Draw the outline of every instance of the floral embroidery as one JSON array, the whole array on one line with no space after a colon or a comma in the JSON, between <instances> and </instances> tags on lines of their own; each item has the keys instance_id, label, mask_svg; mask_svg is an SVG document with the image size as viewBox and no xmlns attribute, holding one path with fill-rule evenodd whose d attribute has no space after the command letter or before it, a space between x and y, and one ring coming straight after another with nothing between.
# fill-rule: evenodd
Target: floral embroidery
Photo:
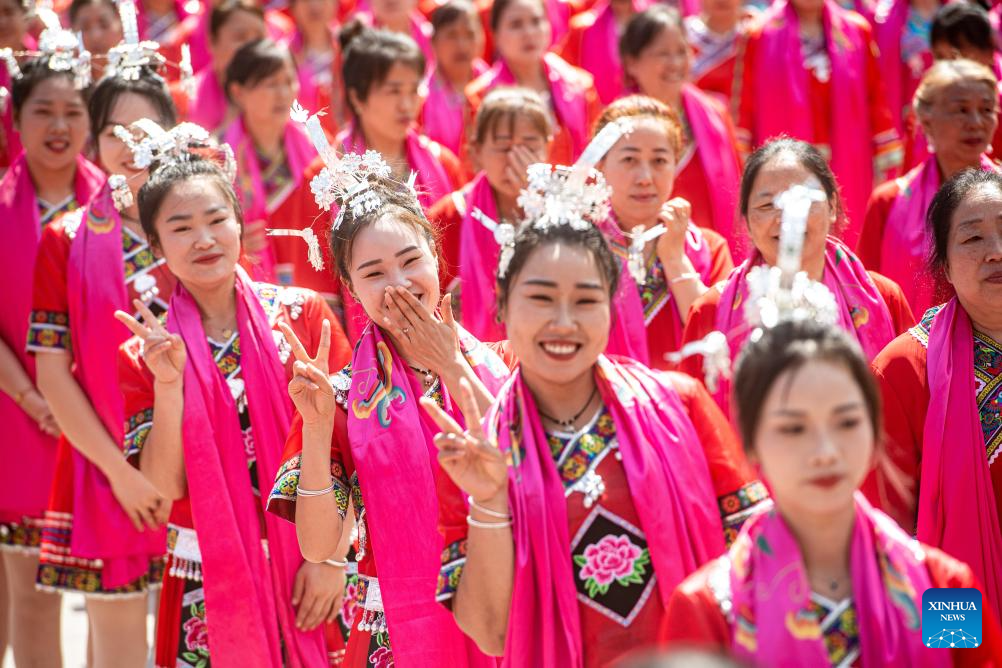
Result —
<instances>
[{"instance_id":1,"label":"floral embroidery","mask_svg":"<svg viewBox=\"0 0 1002 668\"><path fill-rule=\"evenodd\" d=\"M808 613L819 626L826 648L831 665L837 667L854 665L861 650L857 613L850 597L837 603L819 595L812 593L808 606Z\"/></svg>"},{"instance_id":2,"label":"floral embroidery","mask_svg":"<svg viewBox=\"0 0 1002 668\"><path fill-rule=\"evenodd\" d=\"M28 329L26 351L71 350L71 344L69 326L69 318L67 313L43 310L33 310L30 315L30 320Z\"/></svg>"},{"instance_id":3,"label":"floral embroidery","mask_svg":"<svg viewBox=\"0 0 1002 668\"><path fill-rule=\"evenodd\" d=\"M352 627L358 607L356 599L358 592L358 580L357 576L350 576L346 584L342 600L342 604L340 613L340 623L345 627L349 629Z\"/></svg>"},{"instance_id":4,"label":"floral embroidery","mask_svg":"<svg viewBox=\"0 0 1002 668\"><path fill-rule=\"evenodd\" d=\"M729 546L734 542L741 527L747 519L771 506L771 502L764 484L759 481L753 481L733 492L717 498L724 530L726 544Z\"/></svg>"},{"instance_id":5,"label":"floral embroidery","mask_svg":"<svg viewBox=\"0 0 1002 668\"><path fill-rule=\"evenodd\" d=\"M181 602L181 609L179 622L181 626L178 641L178 665L190 666L194 668L207 668L210 664L210 652L207 625L205 619L206 611L205 606L204 589L201 582L186 580Z\"/></svg>"},{"instance_id":6,"label":"floral embroidery","mask_svg":"<svg viewBox=\"0 0 1002 668\"><path fill-rule=\"evenodd\" d=\"M271 503L295 503L301 472L302 454L297 454L284 462L277 472L275 482L269 495L268 504L270 509L275 510L271 507ZM350 485L343 466L339 461L331 460L331 475L333 479L335 500L339 513L343 518L346 514L350 490Z\"/></svg>"},{"instance_id":7,"label":"floral embroidery","mask_svg":"<svg viewBox=\"0 0 1002 668\"><path fill-rule=\"evenodd\" d=\"M377 668L391 668L395 665L391 649L385 646L381 646L369 655L369 664Z\"/></svg>"},{"instance_id":8,"label":"floral embroidery","mask_svg":"<svg viewBox=\"0 0 1002 668\"><path fill-rule=\"evenodd\" d=\"M124 450L126 458L131 458L139 455L152 427L153 412L153 408L147 408L132 416L127 419L125 425Z\"/></svg>"},{"instance_id":9,"label":"floral embroidery","mask_svg":"<svg viewBox=\"0 0 1002 668\"><path fill-rule=\"evenodd\" d=\"M643 583L643 577L650 562L649 550L634 545L626 535L615 536L607 535L596 544L588 545L583 554L574 556L574 563L581 567L577 577L583 580L590 595L605 594L614 581L623 586Z\"/></svg>"},{"instance_id":10,"label":"floral embroidery","mask_svg":"<svg viewBox=\"0 0 1002 668\"><path fill-rule=\"evenodd\" d=\"M436 601L445 602L453 597L457 589L467 557L467 539L461 539L446 546L441 557L442 566L438 578L436 590Z\"/></svg>"},{"instance_id":11,"label":"floral embroidery","mask_svg":"<svg viewBox=\"0 0 1002 668\"><path fill-rule=\"evenodd\" d=\"M390 404L397 399L401 403L406 402L406 394L401 387L393 385L392 376L392 355L384 342L380 341L377 344L377 353L379 365L382 370L382 377L377 377L377 380L369 397L363 400L356 399L351 408L356 418L366 420L375 411L380 424L384 428L389 426L390 420L388 412Z\"/></svg>"},{"instance_id":12,"label":"floral embroidery","mask_svg":"<svg viewBox=\"0 0 1002 668\"><path fill-rule=\"evenodd\" d=\"M548 443L567 493L578 491L586 495L585 506L589 507L604 493L604 484L595 470L607 454L616 448L615 433L615 424L607 410L603 409L592 423L577 434L557 433L547 434Z\"/></svg>"}]
</instances>

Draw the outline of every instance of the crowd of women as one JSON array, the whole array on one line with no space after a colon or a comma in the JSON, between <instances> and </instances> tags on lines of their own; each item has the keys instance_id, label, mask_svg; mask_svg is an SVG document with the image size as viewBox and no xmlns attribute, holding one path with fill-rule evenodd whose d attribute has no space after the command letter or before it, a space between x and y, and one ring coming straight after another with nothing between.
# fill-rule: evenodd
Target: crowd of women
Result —
<instances>
[{"instance_id":1,"label":"crowd of women","mask_svg":"<svg viewBox=\"0 0 1002 668\"><path fill-rule=\"evenodd\" d=\"M644 2L640 0L212 0L73 0L68 4L0 0L0 279L6 287L0 334L0 657L9 645L16 666L147 666L147 607L156 605L155 667L658 666L646 653L693 648L740 666L1002 666L1002 171L991 156L1002 145L1000 7L934 0ZM967 647L937 648L922 632L922 594L932 587L976 588L982 593L983 634ZM87 657L60 655L61 592L83 593L89 625Z\"/></svg>"}]
</instances>

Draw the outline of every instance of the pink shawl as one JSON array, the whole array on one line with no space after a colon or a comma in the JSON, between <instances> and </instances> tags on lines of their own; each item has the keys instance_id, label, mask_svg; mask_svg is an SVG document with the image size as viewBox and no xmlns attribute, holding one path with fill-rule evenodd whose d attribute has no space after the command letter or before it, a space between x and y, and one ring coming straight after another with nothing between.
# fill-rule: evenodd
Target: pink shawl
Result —
<instances>
[{"instance_id":1,"label":"pink shawl","mask_svg":"<svg viewBox=\"0 0 1002 668\"><path fill-rule=\"evenodd\" d=\"M0 115L0 132L3 145L0 149L0 167L13 164L22 151L22 147L18 133L14 126L13 119L13 106L9 98L6 107ZM7 68L3 66L0 70L0 87L4 88L9 92L11 88L11 80Z\"/></svg>"},{"instance_id":2,"label":"pink shawl","mask_svg":"<svg viewBox=\"0 0 1002 668\"><path fill-rule=\"evenodd\" d=\"M881 83L892 118L900 136L905 137L905 128L903 112L906 106L910 106L911 100L910 96L914 91L903 90L901 48L901 38L908 20L910 5L909 0L885 0L876 4L876 12L873 18L873 37L879 49L880 57L878 62L881 75Z\"/></svg>"},{"instance_id":3,"label":"pink shawl","mask_svg":"<svg viewBox=\"0 0 1002 668\"><path fill-rule=\"evenodd\" d=\"M118 390L118 348L128 337L128 332L113 318L116 310L132 311L124 273L121 220L112 202L110 188L105 184L89 204L70 248L67 271L67 290L75 377L114 443L123 442L124 407L122 395ZM137 532L113 494L109 481L95 465L74 448L73 455L73 504L74 524L71 540L71 553L76 557L103 560L102 583L106 589L124 585L147 573L150 558L162 556L165 551L165 534L163 530ZM93 168L93 184L101 183L107 177Z\"/></svg>"},{"instance_id":4,"label":"pink shawl","mask_svg":"<svg viewBox=\"0 0 1002 668\"><path fill-rule=\"evenodd\" d=\"M646 365L650 366L646 317L640 294L640 288L629 273L627 257L622 257L619 285L614 300L614 316L607 354L617 354L632 358ZM686 234L685 252L704 284L709 284L711 279L712 259L709 246L698 226L689 223ZM613 212L601 228L614 247L628 250L629 244ZM667 294L663 308L670 307L672 328L676 341L682 341L683 323L669 286L666 286ZM628 341L629 349L625 352L613 351L613 341Z\"/></svg>"},{"instance_id":5,"label":"pink shawl","mask_svg":"<svg viewBox=\"0 0 1002 668\"><path fill-rule=\"evenodd\" d=\"M35 359L25 349L32 299L31 283L42 230L35 189L25 155L22 151L0 182L0 226L4 231L5 242L0 255L0 278L4 284L15 288L7 291L0 314L0 335L34 383L35 379ZM55 466L56 441L39 430L37 425L6 393L0 393L0 418L3 422L6 435L0 444L0 459L9 464L0 468L0 519L21 521L23 514L40 518L48 504L50 484ZM76 163L75 198L80 205L86 204L103 181L104 175L83 157L78 155Z\"/></svg>"},{"instance_id":6,"label":"pink shawl","mask_svg":"<svg viewBox=\"0 0 1002 668\"><path fill-rule=\"evenodd\" d=\"M249 221L270 221L270 217L291 193L315 155L315 150L299 124L287 120L284 135L284 145L285 157L292 179L286 193L278 203L268 203L253 139L244 127L242 117L237 117L222 138L233 149L237 164L237 183L243 206L244 218ZM275 270L274 247L270 244L256 257L251 259L254 264L254 279L274 282Z\"/></svg>"},{"instance_id":7,"label":"pink shawl","mask_svg":"<svg viewBox=\"0 0 1002 668\"><path fill-rule=\"evenodd\" d=\"M440 147L413 128L407 131L405 146L408 163L411 169L417 172L416 186L420 204L426 209L443 197L451 193L455 187L440 160ZM345 130L338 134L336 141L348 152L363 154L366 149L365 140L353 121Z\"/></svg>"},{"instance_id":8,"label":"pink shawl","mask_svg":"<svg viewBox=\"0 0 1002 668\"><path fill-rule=\"evenodd\" d=\"M427 79L428 92L422 108L421 117L422 130L427 136L444 146L456 154L460 154L466 116L467 101L461 90L459 94L452 93L450 84L437 74L437 67L431 70ZM488 70L488 65L478 58L472 62L472 70L473 80Z\"/></svg>"},{"instance_id":9,"label":"pink shawl","mask_svg":"<svg viewBox=\"0 0 1002 668\"><path fill-rule=\"evenodd\" d=\"M478 209L490 219L497 221L498 217L495 198L485 173L481 172L472 182L469 188L452 196L462 199L460 238L459 276L461 283L461 301L463 326L476 338L483 341L500 341L506 338L504 326L497 321L496 302L496 279L500 248L492 232L473 216L473 212Z\"/></svg>"},{"instance_id":10,"label":"pink shawl","mask_svg":"<svg viewBox=\"0 0 1002 668\"><path fill-rule=\"evenodd\" d=\"M897 180L899 193L890 210L885 224L881 249L880 272L900 285L914 313L922 313L935 304L935 284L926 267L931 242L931 238L926 219L927 211L941 183L937 158L933 155ZM981 155L981 169L987 171L997 169L987 156Z\"/></svg>"},{"instance_id":11,"label":"pink shawl","mask_svg":"<svg viewBox=\"0 0 1002 668\"><path fill-rule=\"evenodd\" d=\"M211 67L205 67L194 76L195 86L195 96L188 100L186 120L199 125L214 134L218 131L224 122L229 108L227 99L222 86L218 80L214 71Z\"/></svg>"},{"instance_id":12,"label":"pink shawl","mask_svg":"<svg viewBox=\"0 0 1002 668\"><path fill-rule=\"evenodd\" d=\"M551 101L558 123L566 128L571 136L574 155L579 155L587 145L589 140L588 113L584 90L571 83L577 78L569 69L570 65L556 54L548 52L543 55L542 65L546 77L550 83ZM485 76L489 77L485 92L499 86L517 86L518 82L505 62L499 58Z\"/></svg>"},{"instance_id":13,"label":"pink shawl","mask_svg":"<svg viewBox=\"0 0 1002 668\"><path fill-rule=\"evenodd\" d=\"M293 582L302 560L294 527L271 513L263 513L268 543L268 556L263 550L260 526L264 500L256 499L250 487L242 431L231 391L219 370L208 345L198 305L190 293L179 282L169 304L167 330L184 338L189 357L184 373L184 405L183 446L190 501L203 561L206 605L212 612L207 619L213 659L223 665L269 668L283 665L283 649L289 667L302 668L326 664L326 653L322 628L306 633L295 629L295 611L291 605ZM241 353L240 362L252 426L258 469L261 481L275 478L293 410L286 391L287 377L279 358L268 319L245 272L237 266L235 289Z\"/></svg>"},{"instance_id":14,"label":"pink shawl","mask_svg":"<svg viewBox=\"0 0 1002 668\"><path fill-rule=\"evenodd\" d=\"M352 362L352 384L349 394L348 435L369 519L368 529L376 559L382 601L393 641L393 657L400 665L457 668L494 665L494 661L478 651L472 641L464 637L449 612L434 601L443 543L437 527L438 503L436 489L437 453L432 438L439 430L416 401L422 394L422 385L378 328L369 324L356 346ZM482 344L461 329L460 340L466 358L490 392L495 394L509 373L503 362ZM445 410L462 421L445 387L441 388Z\"/></svg>"},{"instance_id":15,"label":"pink shawl","mask_svg":"<svg viewBox=\"0 0 1002 668\"><path fill-rule=\"evenodd\" d=\"M623 78L623 71L618 49L619 35L614 14L609 0L603 0L600 4L591 10L595 17L594 23L581 34L579 66L593 75L597 93L603 105L608 105L624 93ZM632 0L633 11L643 11L650 3L646 0Z\"/></svg>"},{"instance_id":16,"label":"pink shawl","mask_svg":"<svg viewBox=\"0 0 1002 668\"><path fill-rule=\"evenodd\" d=\"M713 229L723 236L731 249L739 247L734 228L737 208L741 169L736 148L724 118L716 110L707 94L690 84L685 84L682 89L682 101L693 135L698 157L705 173L714 182L707 188L710 198L712 210Z\"/></svg>"},{"instance_id":17,"label":"pink shawl","mask_svg":"<svg viewBox=\"0 0 1002 668\"><path fill-rule=\"evenodd\" d=\"M824 0L824 22L827 47L831 62L831 166L838 179L848 209L849 223L843 237L851 247L855 245L867 201L873 186L873 132L871 127L866 74L866 58L871 46L862 32L833 0ZM811 143L815 135L809 101L809 74L802 64L797 13L787 0L778 0L764 15L759 57L754 64L757 85L753 95L754 113L753 141L756 146L782 133Z\"/></svg>"},{"instance_id":18,"label":"pink shawl","mask_svg":"<svg viewBox=\"0 0 1002 668\"><path fill-rule=\"evenodd\" d=\"M432 32L431 24L419 11L415 10L410 17L411 30L409 35L418 45L426 60L426 71L431 69L435 63L435 53L431 42ZM355 9L354 17L359 19L367 25L380 28L368 2L359 2Z\"/></svg>"},{"instance_id":19,"label":"pink shawl","mask_svg":"<svg viewBox=\"0 0 1002 668\"><path fill-rule=\"evenodd\" d=\"M843 242L833 237L827 237L824 269L822 281L834 295L838 305L839 323L842 329L855 335L868 359L872 360L895 336L894 325L886 303L874 282L860 261ZM715 329L724 333L728 339L733 363L751 332L745 318L744 307L748 294L746 277L750 268L763 262L761 254L756 250L751 256L732 271L722 291L716 312ZM730 381L721 377L715 399L725 414L729 415Z\"/></svg>"},{"instance_id":20,"label":"pink shawl","mask_svg":"<svg viewBox=\"0 0 1002 668\"><path fill-rule=\"evenodd\" d=\"M969 317L954 297L935 315L928 339L927 368L930 401L924 427L918 511L917 537L924 542L940 548L970 565L975 575L985 588L985 603L993 606L997 615L1002 609L1002 536L975 393L972 325Z\"/></svg>"},{"instance_id":21,"label":"pink shawl","mask_svg":"<svg viewBox=\"0 0 1002 668\"><path fill-rule=\"evenodd\" d=\"M657 577L657 591L664 605L678 583L705 562L724 552L723 531L703 447L683 404L666 376L631 360L600 357L596 365L596 383L615 424L622 462ZM512 510L515 557L514 587L503 666L583 667L586 639L581 637L580 617L571 560L565 491L546 440L534 399L520 372L516 371L485 418L485 425L514 462L509 471L509 496Z\"/></svg>"},{"instance_id":22,"label":"pink shawl","mask_svg":"<svg viewBox=\"0 0 1002 668\"><path fill-rule=\"evenodd\" d=\"M730 551L730 585L736 618L732 648L735 658L754 666L828 666L829 660L819 621L809 608L811 590L797 542L780 513L775 509L748 519ZM952 665L950 652L924 648L921 627L921 600L923 592L932 586L924 558L916 553L916 543L882 512L872 508L861 493L855 493L855 515L850 552L853 602L858 619L861 646L860 665L867 667L886 666L912 666L918 668L945 668Z\"/></svg>"},{"instance_id":23,"label":"pink shawl","mask_svg":"<svg viewBox=\"0 0 1002 668\"><path fill-rule=\"evenodd\" d=\"M336 106L340 102L343 95L340 89L341 83L341 56L337 40L337 31L329 29L331 44L335 50L333 62L330 67L332 79L330 83L330 87L321 94L321 89L318 85L312 68L307 59L304 49L302 33L297 29L288 40L287 46L294 55L297 65L297 76L299 84L299 93L297 98L306 109L317 110L325 110L332 118L324 120L324 127L328 127L328 120L333 120L333 127L339 127L344 121L341 108ZM329 101L330 107L326 106Z\"/></svg>"}]
</instances>

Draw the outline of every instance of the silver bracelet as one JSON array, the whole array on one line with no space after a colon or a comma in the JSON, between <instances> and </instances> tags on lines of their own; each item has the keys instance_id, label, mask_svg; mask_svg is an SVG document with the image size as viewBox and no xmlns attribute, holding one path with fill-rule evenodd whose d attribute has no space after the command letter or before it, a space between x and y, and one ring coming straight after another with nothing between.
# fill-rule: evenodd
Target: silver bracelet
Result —
<instances>
[{"instance_id":1,"label":"silver bracelet","mask_svg":"<svg viewBox=\"0 0 1002 668\"><path fill-rule=\"evenodd\" d=\"M347 561L339 561L335 559L327 559L324 563L335 567L342 568L347 568Z\"/></svg>"},{"instance_id":2,"label":"silver bracelet","mask_svg":"<svg viewBox=\"0 0 1002 668\"><path fill-rule=\"evenodd\" d=\"M511 527L512 523L511 519L504 522L482 522L474 519L468 515L466 519L469 526L484 529L501 529Z\"/></svg>"},{"instance_id":3,"label":"silver bracelet","mask_svg":"<svg viewBox=\"0 0 1002 668\"><path fill-rule=\"evenodd\" d=\"M303 488L297 484L296 491L297 496L310 497L314 497L326 495L334 490L336 484L333 478L331 478L331 484L327 487L320 490L311 490Z\"/></svg>"},{"instance_id":4,"label":"silver bracelet","mask_svg":"<svg viewBox=\"0 0 1002 668\"><path fill-rule=\"evenodd\" d=\"M698 280L702 277L699 273L693 272L685 273L670 279L670 284L693 280Z\"/></svg>"},{"instance_id":5,"label":"silver bracelet","mask_svg":"<svg viewBox=\"0 0 1002 668\"><path fill-rule=\"evenodd\" d=\"M502 513L486 508L475 502L471 494L468 498L468 502L471 508L475 509L488 516L504 520L511 520L512 518L510 514Z\"/></svg>"}]
</instances>

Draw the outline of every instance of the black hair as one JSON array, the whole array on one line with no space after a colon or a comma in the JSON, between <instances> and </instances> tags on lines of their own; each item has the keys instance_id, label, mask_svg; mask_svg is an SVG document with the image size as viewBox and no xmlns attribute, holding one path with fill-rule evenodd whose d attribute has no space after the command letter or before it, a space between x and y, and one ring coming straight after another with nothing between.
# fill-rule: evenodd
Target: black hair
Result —
<instances>
[{"instance_id":1,"label":"black hair","mask_svg":"<svg viewBox=\"0 0 1002 668\"><path fill-rule=\"evenodd\" d=\"M492 4L489 19L489 25L492 33L496 33L498 29L502 15L515 0L494 0ZM549 20L545 10L545 6L542 0L534 0L544 8L544 16Z\"/></svg>"},{"instance_id":2,"label":"black hair","mask_svg":"<svg viewBox=\"0 0 1002 668\"><path fill-rule=\"evenodd\" d=\"M412 67L420 77L424 76L426 62L423 52L411 37L386 30L370 28L356 18L342 27L338 39L342 50L342 74L347 105L357 119L358 115L352 104L349 91L354 91L359 100L366 100L372 88L381 84L395 64L400 63Z\"/></svg>"},{"instance_id":3,"label":"black hair","mask_svg":"<svg viewBox=\"0 0 1002 668\"><path fill-rule=\"evenodd\" d=\"M261 6L253 0L224 0L220 3L212 8L209 23L209 31L210 39L215 39L221 29L229 20L234 15L238 12L243 11L254 15L264 22L264 12Z\"/></svg>"},{"instance_id":4,"label":"black hair","mask_svg":"<svg viewBox=\"0 0 1002 668\"><path fill-rule=\"evenodd\" d=\"M205 178L213 182L220 190L232 208L239 225L243 229L243 214L241 204L231 183L220 166L210 159L192 158L185 161L175 162L159 167L155 165L151 166L150 175L146 183L139 190L137 199L141 226L151 245L155 249L160 247L160 237L155 225L156 218L166 197L176 183L197 178Z\"/></svg>"},{"instance_id":5,"label":"black hair","mask_svg":"<svg viewBox=\"0 0 1002 668\"><path fill-rule=\"evenodd\" d=\"M996 50L996 41L987 11L979 5L969 2L952 2L941 7L935 16L931 26L930 44L945 43L959 50L969 46L984 52L990 52Z\"/></svg>"},{"instance_id":6,"label":"black hair","mask_svg":"<svg viewBox=\"0 0 1002 668\"><path fill-rule=\"evenodd\" d=\"M739 212L746 217L753 186L760 171L765 164L780 155L791 154L801 166L810 172L819 180L836 215L837 220L842 221L844 210L837 181L828 162L816 147L804 141L782 136L770 140L751 154L745 163L740 186L739 203Z\"/></svg>"},{"instance_id":7,"label":"black hair","mask_svg":"<svg viewBox=\"0 0 1002 668\"><path fill-rule=\"evenodd\" d=\"M445 3L437 7L432 14L430 19L433 30L433 34L437 34L443 28L463 18L470 18L474 19L475 25L479 28L480 24L479 17L476 7L468 0L448 0Z\"/></svg>"},{"instance_id":8,"label":"black hair","mask_svg":"<svg viewBox=\"0 0 1002 668\"><path fill-rule=\"evenodd\" d=\"M72 70L56 70L49 67L50 56L44 55L26 61L20 65L22 76L13 79L11 86L11 93L13 116L16 119L24 105L27 101L36 87L43 82L53 77L64 77L73 83L75 76ZM85 105L87 104L88 92L84 90L79 92Z\"/></svg>"},{"instance_id":9,"label":"black hair","mask_svg":"<svg viewBox=\"0 0 1002 668\"><path fill-rule=\"evenodd\" d=\"M112 11L116 20L120 20L117 6L113 0L72 0L68 10L68 17L71 25L75 23L80 11L87 6L97 4L106 4Z\"/></svg>"},{"instance_id":10,"label":"black hair","mask_svg":"<svg viewBox=\"0 0 1002 668\"><path fill-rule=\"evenodd\" d=\"M335 260L335 270L341 281L350 286L350 264L354 242L359 232L378 221L388 217L411 226L426 239L433 254L438 257L438 236L435 226L429 222L415 196L406 186L388 178L378 177L369 177L371 189L377 193L381 203L374 211L363 211L355 215L350 206L343 206L343 217L337 229L329 230L329 246L331 255Z\"/></svg>"},{"instance_id":11,"label":"black hair","mask_svg":"<svg viewBox=\"0 0 1002 668\"><path fill-rule=\"evenodd\" d=\"M103 77L91 91L88 106L91 136L96 139L110 121L112 110L120 95L130 93L142 96L156 109L157 118L152 119L165 128L170 128L177 124L177 112L165 80L149 66L143 66L139 71L138 78L131 80L114 74Z\"/></svg>"},{"instance_id":12,"label":"black hair","mask_svg":"<svg viewBox=\"0 0 1002 668\"><path fill-rule=\"evenodd\" d=\"M932 273L938 276L942 276L947 264L947 256L950 232L954 214L967 197L973 192L984 187L993 187L1002 194L1002 175L994 171L969 168L957 173L939 188L931 203L927 212L927 227L931 233L933 240L928 263Z\"/></svg>"},{"instance_id":13,"label":"black hair","mask_svg":"<svg viewBox=\"0 0 1002 668\"><path fill-rule=\"evenodd\" d=\"M759 337L751 337L742 350L736 363L732 395L738 429L746 451L754 450L756 433L762 417L762 409L771 389L779 377L787 371L795 372L811 361L821 361L841 366L849 372L862 394L875 439L879 442L882 431L882 410L880 390L866 357L855 337L837 326L812 320L787 320L762 331Z\"/></svg>"},{"instance_id":14,"label":"black hair","mask_svg":"<svg viewBox=\"0 0 1002 668\"><path fill-rule=\"evenodd\" d=\"M226 69L224 90L229 98L231 86L237 84L246 87L252 87L268 77L278 72L285 66L291 66L295 72L295 64L291 53L287 47L268 38L263 38L246 43L237 50Z\"/></svg>"},{"instance_id":15,"label":"black hair","mask_svg":"<svg viewBox=\"0 0 1002 668\"><path fill-rule=\"evenodd\" d=\"M630 18L620 38L618 47L621 59L636 58L666 29L670 27L675 27L679 29L682 36L686 40L686 32L683 26L682 17L677 9L661 4L656 4L642 11L635 14Z\"/></svg>"},{"instance_id":16,"label":"black hair","mask_svg":"<svg viewBox=\"0 0 1002 668\"><path fill-rule=\"evenodd\" d=\"M590 225L581 231L567 224L548 225L540 229L527 221L516 234L512 254L503 276L497 275L497 312L500 316L505 310L508 304L509 294L515 278L520 272L533 252L544 246L555 244L583 248L592 254L600 274L606 282L610 298L616 293L622 265L610 248L603 234L596 226Z\"/></svg>"}]
</instances>

